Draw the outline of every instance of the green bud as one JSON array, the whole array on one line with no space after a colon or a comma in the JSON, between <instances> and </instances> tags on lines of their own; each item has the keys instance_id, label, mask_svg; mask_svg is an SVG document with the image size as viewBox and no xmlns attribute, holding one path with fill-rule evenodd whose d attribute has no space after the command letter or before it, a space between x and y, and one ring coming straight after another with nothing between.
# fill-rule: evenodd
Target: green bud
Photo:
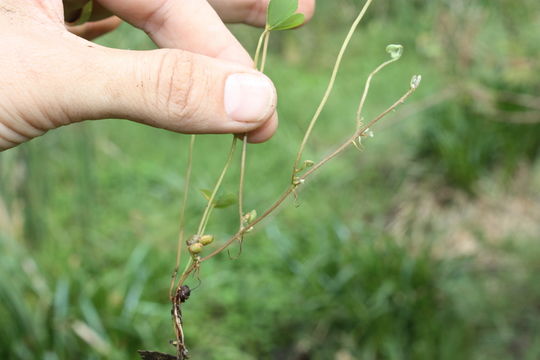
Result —
<instances>
[{"instance_id":1,"label":"green bud","mask_svg":"<svg viewBox=\"0 0 540 360\"><path fill-rule=\"evenodd\" d=\"M256 210L252 210L252 211L246 214L245 216L245 220L247 224L251 223L256 220L257 216L257 212Z\"/></svg>"},{"instance_id":2,"label":"green bud","mask_svg":"<svg viewBox=\"0 0 540 360\"><path fill-rule=\"evenodd\" d=\"M412 89L416 89L419 86L422 79L422 76L420 75L414 75L411 80L410 85Z\"/></svg>"},{"instance_id":3,"label":"green bud","mask_svg":"<svg viewBox=\"0 0 540 360\"><path fill-rule=\"evenodd\" d=\"M199 240L200 244L203 244L201 245L206 246L214 242L214 236L212 235L203 235Z\"/></svg>"},{"instance_id":4,"label":"green bud","mask_svg":"<svg viewBox=\"0 0 540 360\"><path fill-rule=\"evenodd\" d=\"M201 253L203 249L203 244L199 243L193 243L195 244L191 244L188 248L190 253L193 255Z\"/></svg>"}]
</instances>

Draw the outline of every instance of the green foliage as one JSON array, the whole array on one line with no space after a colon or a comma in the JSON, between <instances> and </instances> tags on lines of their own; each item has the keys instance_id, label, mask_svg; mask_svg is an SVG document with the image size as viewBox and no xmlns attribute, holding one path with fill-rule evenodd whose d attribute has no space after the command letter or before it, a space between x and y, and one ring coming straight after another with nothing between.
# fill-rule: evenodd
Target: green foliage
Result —
<instances>
[{"instance_id":1,"label":"green foliage","mask_svg":"<svg viewBox=\"0 0 540 360\"><path fill-rule=\"evenodd\" d=\"M205 270L206 274L212 273L193 294L195 300L184 304L186 329L194 358L216 359L295 358L329 359L340 353L354 358L411 359L486 359L492 356L510 356L514 352L525 358L539 356L540 348L515 345L522 341L535 343L540 325L540 313L535 305L540 299L540 289L535 279L540 264L537 249L519 247L505 251L520 260L510 267L484 270L476 265L474 259L437 260L428 247L416 252L396 244L395 239L376 236L376 229L363 228L362 235L343 233L338 218L332 218L333 227L322 223L308 230L290 231L275 223L268 228L267 240L250 243L240 262L219 261ZM94 359L117 359L134 358L135 350L145 347L170 352L168 328L168 305L163 294L166 286L157 286L168 273L168 269L156 266L156 256L164 257L145 245L136 245L124 265L86 275L82 272L67 274L55 280L45 274L15 243L3 238L0 250L10 252L13 261L0 263L0 272L13 274L0 283L1 314L3 322L0 332L0 355L12 359L56 359L71 358ZM312 236L324 237L324 241L311 241ZM528 270L516 273L514 266ZM526 293L516 299L515 294Z\"/></svg>"},{"instance_id":2,"label":"green foliage","mask_svg":"<svg viewBox=\"0 0 540 360\"><path fill-rule=\"evenodd\" d=\"M504 169L507 175L511 176L522 163L535 161L540 154L540 124L514 124L502 122L478 112L473 111L469 105L465 104L461 106L455 105L442 105L426 111L422 117L427 120L418 148L418 157L429 164L452 185L472 192L477 180L494 169Z\"/></svg>"},{"instance_id":3,"label":"green foliage","mask_svg":"<svg viewBox=\"0 0 540 360\"><path fill-rule=\"evenodd\" d=\"M270 27L270 30L275 31L283 30L287 30L295 28L301 25L305 22L305 16L302 14L294 14L282 22L277 25L273 26Z\"/></svg>"},{"instance_id":4,"label":"green foliage","mask_svg":"<svg viewBox=\"0 0 540 360\"><path fill-rule=\"evenodd\" d=\"M266 28L271 31L286 30L297 27L303 24L305 20L305 16L302 14L296 14L298 7L298 0L271 0L268 7L267 20Z\"/></svg>"},{"instance_id":5,"label":"green foliage","mask_svg":"<svg viewBox=\"0 0 540 360\"><path fill-rule=\"evenodd\" d=\"M453 98L420 114L425 123L418 145L417 154L429 172L436 171L452 186L472 192L478 179L494 170L503 170L508 178L513 177L519 165L527 165L537 160L540 153L540 111L538 94L540 81L540 64L533 52L540 40L540 33L534 30L535 22L526 16L522 9L538 8L538 2L525 1L520 7L511 6L509 2L480 2L475 4L465 1L432 3L437 15L432 21L437 23L437 31L430 30L419 36L419 50L445 75L441 84L441 92L450 91L454 93ZM500 16L493 15L498 11Z\"/></svg>"},{"instance_id":6,"label":"green foliage","mask_svg":"<svg viewBox=\"0 0 540 360\"><path fill-rule=\"evenodd\" d=\"M223 209L235 205L238 201L238 197L236 194L229 192L225 193L225 194L217 196L213 203L213 208ZM204 198L208 201L211 199L212 194L212 190L206 189L199 189Z\"/></svg>"},{"instance_id":7,"label":"green foliage","mask_svg":"<svg viewBox=\"0 0 540 360\"><path fill-rule=\"evenodd\" d=\"M125 260L125 266L121 267L108 266L106 270L93 273L89 266L85 271L78 270L65 273L57 278L51 276L17 243L5 237L0 237L0 251L11 255L11 262L4 259L0 265L0 273L4 276L0 286L0 314L3 320L3 325L0 329L0 357L12 359L58 359L73 358L96 359L100 358L115 359L125 359L126 355L118 345L125 347L137 347L144 342L157 340L151 329L162 322L167 305L149 301L143 292L149 281L159 280L155 265L147 262L151 252L148 246L143 244L136 247ZM147 317L147 324L137 323L137 318L142 316Z\"/></svg>"}]
</instances>

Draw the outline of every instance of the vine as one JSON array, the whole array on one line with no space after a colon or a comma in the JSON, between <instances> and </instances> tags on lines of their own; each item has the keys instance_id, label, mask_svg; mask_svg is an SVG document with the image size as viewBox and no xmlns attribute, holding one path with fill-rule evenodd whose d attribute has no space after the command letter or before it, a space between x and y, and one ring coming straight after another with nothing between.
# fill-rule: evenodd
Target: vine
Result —
<instances>
[{"instance_id":1,"label":"vine","mask_svg":"<svg viewBox=\"0 0 540 360\"><path fill-rule=\"evenodd\" d=\"M374 125L408 99L420 85L421 75L413 76L408 90L395 102L367 123L363 124L363 111L373 77L383 69L400 58L403 52L403 46L392 44L385 49L390 54L390 59L382 63L368 75L359 103L355 119L355 131L326 156L316 162L309 160L302 161L303 154L316 124L332 93L343 58L355 32L373 0L367 0L352 25L339 51L328 85L319 105L310 121L296 154L290 183L277 200L258 216L255 210L245 213L244 209L245 201L244 189L246 174L246 164L248 152L247 134L235 135L223 168L212 190L202 190L207 202L198 226L197 232L186 240L185 235L185 215L191 181L195 141L195 136L191 135L180 216L180 228L175 268L173 272L169 295L172 306L171 312L176 339L173 344L176 348L176 356L153 352L140 352L143 359L172 359L183 360L188 357L188 351L185 343L181 307L191 294L191 290L185 283L189 276L197 273L203 263L226 250L235 242L240 242L240 254L245 235L267 218L292 195L296 196L297 190L302 185L323 166L346 150L351 145L359 147L362 139L373 135L372 129ZM218 196L224 179L232 165L239 137L242 142L240 160L239 180L237 201L238 205L239 226L237 232L209 254L201 258L204 248L214 242L214 236L205 233L214 208L232 206L237 200ZM265 68L271 32L296 28L304 23L304 15L297 13L298 0L271 0L268 7L267 24L258 41L254 58L255 68L263 73ZM178 272L184 243L190 256L180 277Z\"/></svg>"}]
</instances>

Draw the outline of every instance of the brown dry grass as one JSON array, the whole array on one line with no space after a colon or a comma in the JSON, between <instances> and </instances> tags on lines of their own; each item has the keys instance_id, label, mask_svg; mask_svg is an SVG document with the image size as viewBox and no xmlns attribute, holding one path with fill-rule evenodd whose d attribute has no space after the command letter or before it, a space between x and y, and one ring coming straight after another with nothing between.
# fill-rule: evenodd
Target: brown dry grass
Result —
<instances>
[{"instance_id":1,"label":"brown dry grass","mask_svg":"<svg viewBox=\"0 0 540 360\"><path fill-rule=\"evenodd\" d=\"M508 241L534 241L540 238L540 167L532 168L522 165L517 174L505 184L497 174L485 178L478 184L476 196L472 197L461 192L433 183L408 183L398 196L398 203L387 225L388 231L397 238L409 241L413 247L428 243L433 244L434 255L443 257L478 255L485 260L490 257L490 248L501 246Z\"/></svg>"}]
</instances>

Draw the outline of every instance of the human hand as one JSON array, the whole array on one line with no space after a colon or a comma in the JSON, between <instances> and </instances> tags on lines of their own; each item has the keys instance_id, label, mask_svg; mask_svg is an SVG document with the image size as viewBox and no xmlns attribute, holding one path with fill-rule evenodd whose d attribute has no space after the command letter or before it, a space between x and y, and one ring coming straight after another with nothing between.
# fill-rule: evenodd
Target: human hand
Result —
<instances>
[{"instance_id":1,"label":"human hand","mask_svg":"<svg viewBox=\"0 0 540 360\"><path fill-rule=\"evenodd\" d=\"M95 3L92 20L105 20L70 29L75 33L85 37L91 37L113 29L118 25L119 19L106 17L112 14L144 30L162 50L134 51L113 49L99 46L69 32L64 23L64 7L67 20L85 4L82 0L30 0L4 0L0 5L0 65L0 150L13 147L57 127L84 120L114 118L127 119L182 133L248 133L250 142L262 142L271 137L277 126L275 87L267 77L254 70L251 58L222 22L242 22L258 26L264 25L267 0L100 0ZM300 11L310 18L314 10L314 0L300 0Z\"/></svg>"}]
</instances>

